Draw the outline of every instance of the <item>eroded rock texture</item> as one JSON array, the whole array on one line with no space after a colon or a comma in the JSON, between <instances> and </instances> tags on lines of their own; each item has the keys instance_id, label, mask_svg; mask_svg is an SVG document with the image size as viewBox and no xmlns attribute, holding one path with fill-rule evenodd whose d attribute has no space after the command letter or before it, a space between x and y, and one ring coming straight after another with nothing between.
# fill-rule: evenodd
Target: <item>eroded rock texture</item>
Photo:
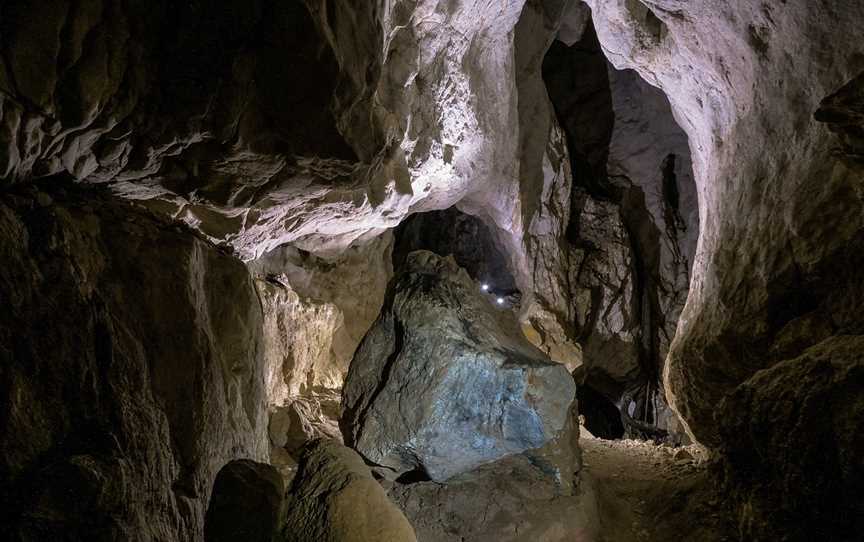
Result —
<instances>
[{"instance_id":1,"label":"eroded rock texture","mask_svg":"<svg viewBox=\"0 0 864 542\"><path fill-rule=\"evenodd\" d=\"M216 242L229 244L248 260L290 241L307 250L340 249L363 236L397 225L409 212L446 208L470 193L509 184L515 167L517 136L512 130L517 114L512 31L522 9L523 1L484 4L430 0L402 3L295 0L277 3L224 1L215 6L162 1L119 4L90 0L79 3L59 2L37 13L25 0L3 6L2 111L3 173L6 183L65 172L88 182L108 182L119 196L141 200L204 233Z\"/></svg>"},{"instance_id":2,"label":"eroded rock texture","mask_svg":"<svg viewBox=\"0 0 864 542\"><path fill-rule=\"evenodd\" d=\"M392 275L390 234L351 246L337 255L322 257L288 246L274 250L249 264L256 277L256 285L263 306L268 403L279 406L291 401L293 397L311 393L316 390L340 390L352 356L364 335L379 314L387 282Z\"/></svg>"},{"instance_id":3,"label":"eroded rock texture","mask_svg":"<svg viewBox=\"0 0 864 542\"><path fill-rule=\"evenodd\" d=\"M306 542L312 540L324 542L374 542L381 541L404 542L416 542L414 530L400 510L391 502L362 459L356 452L333 441L320 439L310 443L304 450L297 476L292 485L285 504L286 514L281 540L288 542Z\"/></svg>"},{"instance_id":4,"label":"eroded rock texture","mask_svg":"<svg viewBox=\"0 0 864 542\"><path fill-rule=\"evenodd\" d=\"M246 266L183 227L162 225L147 211L50 178L41 189L29 187L0 195L0 297L4 308L0 313L0 480L4 535L13 540L190 540L201 538L206 509L215 475L226 462L241 457L267 460L260 306Z\"/></svg>"},{"instance_id":5,"label":"eroded rock texture","mask_svg":"<svg viewBox=\"0 0 864 542\"><path fill-rule=\"evenodd\" d=\"M343 432L348 443L371 461L400 473L417 470L438 482L504 456L540 447L556 437L571 421L569 409L575 394L575 385L564 367L552 362L523 338L509 310L497 308L454 261L422 250L409 255L402 272L390 284L383 312L354 355L343 392Z\"/></svg>"},{"instance_id":6,"label":"eroded rock texture","mask_svg":"<svg viewBox=\"0 0 864 542\"><path fill-rule=\"evenodd\" d=\"M859 536L864 522L864 463L860 456L864 441L860 428L864 407L864 336L837 335L807 349L801 356L780 362L759 373L736 389L721 405L720 430L724 439L723 452L727 458L726 477L743 510L741 528L743 538L764 537L768 532L779 539L796 540L812 540L812 533L820 533L838 540L853 540Z\"/></svg>"}]
</instances>

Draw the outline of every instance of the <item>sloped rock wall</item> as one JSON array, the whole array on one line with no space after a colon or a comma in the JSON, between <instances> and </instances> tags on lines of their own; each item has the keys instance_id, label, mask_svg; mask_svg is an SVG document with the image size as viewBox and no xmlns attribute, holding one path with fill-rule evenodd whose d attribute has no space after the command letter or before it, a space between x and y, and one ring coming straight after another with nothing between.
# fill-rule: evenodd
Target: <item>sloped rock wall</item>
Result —
<instances>
[{"instance_id":1,"label":"sloped rock wall","mask_svg":"<svg viewBox=\"0 0 864 542\"><path fill-rule=\"evenodd\" d=\"M190 540L201 538L205 511L216 472L231 459L243 457L267 460L266 421L261 334L262 313L246 266L182 227L164 225L143 209L51 179L43 191L32 187L0 195L0 296L4 310L0 312L0 486L3 534L13 540Z\"/></svg>"}]
</instances>

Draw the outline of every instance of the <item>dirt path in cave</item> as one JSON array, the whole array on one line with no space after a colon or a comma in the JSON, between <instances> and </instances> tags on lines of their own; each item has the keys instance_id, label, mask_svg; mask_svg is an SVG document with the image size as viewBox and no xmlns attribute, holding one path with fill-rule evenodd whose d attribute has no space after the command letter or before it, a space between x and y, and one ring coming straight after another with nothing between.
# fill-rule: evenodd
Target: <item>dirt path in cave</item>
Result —
<instances>
[{"instance_id":1,"label":"dirt path in cave","mask_svg":"<svg viewBox=\"0 0 864 542\"><path fill-rule=\"evenodd\" d=\"M693 447L674 449L640 441L623 440L613 441L583 436L580 440L586 470L594 480L600 507L602 542L730 542L736 539L731 521L724 516L720 498L706 470L704 461L698 450ZM692 459L682 457L686 452Z\"/></svg>"}]
</instances>

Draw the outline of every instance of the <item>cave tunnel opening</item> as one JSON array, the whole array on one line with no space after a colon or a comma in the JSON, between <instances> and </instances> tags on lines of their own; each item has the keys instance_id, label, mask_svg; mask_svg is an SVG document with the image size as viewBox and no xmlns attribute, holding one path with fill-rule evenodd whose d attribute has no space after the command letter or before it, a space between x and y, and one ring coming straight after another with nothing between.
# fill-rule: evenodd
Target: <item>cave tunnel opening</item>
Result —
<instances>
[{"instance_id":1,"label":"cave tunnel opening","mask_svg":"<svg viewBox=\"0 0 864 542\"><path fill-rule=\"evenodd\" d=\"M679 442L687 441L684 429L668 405L661 379L665 359L687 296L698 233L698 203L687 136L674 119L666 94L646 83L634 70L617 70L604 55L591 20L580 39L569 45L556 39L543 59L542 76L557 119L567 142L572 174L570 219L565 236L582 263L573 286L577 336L584 358L578 382L586 395L586 403L579 405L587 427L595 427L601 435ZM618 408L623 429L609 430L610 408ZM596 393L598 389L615 390L604 394Z\"/></svg>"},{"instance_id":2,"label":"cave tunnel opening","mask_svg":"<svg viewBox=\"0 0 864 542\"><path fill-rule=\"evenodd\" d=\"M416 250L427 250L443 256L452 256L458 265L467 271L470 277L479 283L483 291L501 304L510 307L518 305L521 295L509 266L506 250L496 239L492 230L481 219L465 213L454 207L445 210L417 213L411 216L394 230L393 267L396 272L403 266L408 254Z\"/></svg>"}]
</instances>

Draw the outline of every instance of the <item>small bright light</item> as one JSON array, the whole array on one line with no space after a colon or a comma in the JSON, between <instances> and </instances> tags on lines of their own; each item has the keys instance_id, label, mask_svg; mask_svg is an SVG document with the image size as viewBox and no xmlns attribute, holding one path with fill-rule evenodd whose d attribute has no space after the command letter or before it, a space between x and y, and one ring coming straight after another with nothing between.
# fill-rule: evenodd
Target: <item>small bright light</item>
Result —
<instances>
[{"instance_id":1,"label":"small bright light","mask_svg":"<svg viewBox=\"0 0 864 542\"><path fill-rule=\"evenodd\" d=\"M500 305L504 303L505 299L500 297L498 298L497 299L497 303Z\"/></svg>"},{"instance_id":2,"label":"small bright light","mask_svg":"<svg viewBox=\"0 0 864 542\"><path fill-rule=\"evenodd\" d=\"M488 291L489 289L489 285L484 283L483 285L482 283L481 289L484 291Z\"/></svg>"}]
</instances>

